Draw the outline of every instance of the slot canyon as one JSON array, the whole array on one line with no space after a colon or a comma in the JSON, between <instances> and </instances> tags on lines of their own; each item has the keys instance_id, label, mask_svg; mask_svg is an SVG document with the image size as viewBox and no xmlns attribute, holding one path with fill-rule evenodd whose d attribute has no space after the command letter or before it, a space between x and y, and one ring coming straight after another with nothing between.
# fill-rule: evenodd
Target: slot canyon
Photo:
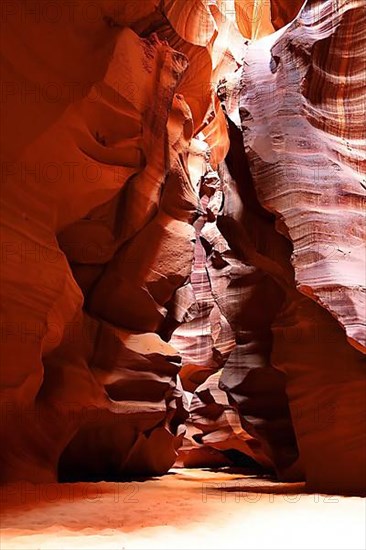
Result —
<instances>
[{"instance_id":1,"label":"slot canyon","mask_svg":"<svg viewBox=\"0 0 366 550\"><path fill-rule=\"evenodd\" d=\"M3 550L113 550L177 548L224 549L365 549L366 439L366 0L2 0L1 5L1 426L0 479L2 517L0 543Z\"/></svg>"}]
</instances>

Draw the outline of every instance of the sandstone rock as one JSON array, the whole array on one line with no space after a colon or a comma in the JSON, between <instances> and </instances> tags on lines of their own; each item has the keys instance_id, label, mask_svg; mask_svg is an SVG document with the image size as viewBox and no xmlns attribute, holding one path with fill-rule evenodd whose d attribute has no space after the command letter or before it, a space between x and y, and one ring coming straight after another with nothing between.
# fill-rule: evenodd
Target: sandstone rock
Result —
<instances>
[{"instance_id":1,"label":"sandstone rock","mask_svg":"<svg viewBox=\"0 0 366 550\"><path fill-rule=\"evenodd\" d=\"M365 11L361 3L306 2L299 17L282 35L249 45L240 85L240 112L245 144L256 193L262 206L275 216L272 233L282 234L291 247L287 253L274 246L264 252L264 258L250 254L250 262L272 275L286 293L286 298L272 323L273 343L270 362L286 376L286 390L304 472L309 486L317 490L356 492L365 490L364 468L365 438L360 419L365 417L365 396L364 347L364 271L361 267L361 250L364 246L364 225L361 221L364 196L362 185L364 166L362 161L363 135L358 116L362 117L362 86L364 70L365 48L361 37ZM353 463L352 472L345 466ZM348 51L346 59L340 53Z\"/></svg>"},{"instance_id":2,"label":"sandstone rock","mask_svg":"<svg viewBox=\"0 0 366 550\"><path fill-rule=\"evenodd\" d=\"M173 465L225 465L252 459L284 480L305 480L311 490L358 494L365 491L365 257L364 242L365 156L364 109L365 79L364 0L250 1L232 0L97 0L93 18L87 15L84 1L54 3L60 16L52 20L40 0L5 2L3 46L2 217L1 436L6 445L0 456L2 481L97 480L163 474Z\"/></svg>"},{"instance_id":3,"label":"sandstone rock","mask_svg":"<svg viewBox=\"0 0 366 550\"><path fill-rule=\"evenodd\" d=\"M168 350L156 334L146 350L129 355L120 330L105 323L113 314L101 311L105 319L89 315L93 310L93 291L107 282L107 274L126 252L122 245L145 226L155 234L154 253L164 235L173 234L186 248L188 257L180 255L188 274L174 275L180 269L165 243L148 281L140 274L140 281L154 289L152 303L153 330L165 303L189 273L189 258L193 251L189 221L192 197L183 168L178 164L179 143L190 138L191 117L184 102L175 100L176 87L187 60L154 35L142 40L126 26L146 16L157 4L151 1L142 3L98 2L98 19L88 25L80 2L64 36L65 6L59 5L64 19L54 25L41 14L39 24L25 26L27 5L16 2L10 14L5 47L5 75L14 86L6 104L2 223L4 248L2 277L3 307L2 334L2 408L1 433L7 444L1 458L3 481L51 481L61 476L119 477L127 473L165 472L174 462L185 416L182 393L176 386L178 369L176 351ZM166 205L160 195L170 161L167 148L168 117L175 112L175 173L171 176L177 202ZM74 76L78 75L74 93L51 101L46 94L50 82L65 94ZM139 293L135 269L142 270L132 261L137 248L130 239L126 261ZM35 78L35 101L23 102L30 79ZM145 332L144 326L130 319L125 326L133 326L138 334ZM132 395L130 388L136 381L143 393ZM123 223L125 208L134 212ZM25 128L16 139L20 121ZM34 9L42 9L42 3L34 1ZM125 313L116 322L122 327ZM171 262L170 274L163 270ZM145 285L140 290L150 296ZM117 291L112 303L118 304ZM83 462L88 447L88 461Z\"/></svg>"}]
</instances>

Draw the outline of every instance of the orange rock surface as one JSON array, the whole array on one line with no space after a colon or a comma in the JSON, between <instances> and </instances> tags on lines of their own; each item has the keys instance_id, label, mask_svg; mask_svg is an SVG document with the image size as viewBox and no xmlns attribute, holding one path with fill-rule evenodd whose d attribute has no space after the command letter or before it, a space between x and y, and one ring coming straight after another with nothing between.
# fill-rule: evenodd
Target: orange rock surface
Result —
<instances>
[{"instance_id":1,"label":"orange rock surface","mask_svg":"<svg viewBox=\"0 0 366 550\"><path fill-rule=\"evenodd\" d=\"M42 0L16 0L2 4L2 62L1 203L2 244L1 281L1 435L6 444L0 455L1 481L110 480L166 473L180 455L177 464L221 464L250 457L285 481L305 481L311 490L358 494L366 491L365 264L365 34L366 14L363 0L314 0L286 2L279 0L112 0L53 2L53 13Z\"/></svg>"}]
</instances>

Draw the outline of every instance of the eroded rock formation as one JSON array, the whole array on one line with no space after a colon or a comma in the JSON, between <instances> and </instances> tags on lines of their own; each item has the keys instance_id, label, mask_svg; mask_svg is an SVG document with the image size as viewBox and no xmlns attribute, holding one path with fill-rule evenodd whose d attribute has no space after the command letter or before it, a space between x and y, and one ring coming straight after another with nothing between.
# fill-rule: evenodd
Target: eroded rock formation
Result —
<instances>
[{"instance_id":1,"label":"eroded rock formation","mask_svg":"<svg viewBox=\"0 0 366 550\"><path fill-rule=\"evenodd\" d=\"M359 493L365 490L365 219L365 8L363 0L311 0L287 3L281 0L148 0L76 2L71 7L57 1L57 16L48 12L41 0L15 1L4 8L2 104L4 108L2 179L2 395L1 436L6 445L1 455L2 481L97 480L166 473L179 456L179 465L231 464L249 457L282 480L306 480L310 489L321 491Z\"/></svg>"}]
</instances>

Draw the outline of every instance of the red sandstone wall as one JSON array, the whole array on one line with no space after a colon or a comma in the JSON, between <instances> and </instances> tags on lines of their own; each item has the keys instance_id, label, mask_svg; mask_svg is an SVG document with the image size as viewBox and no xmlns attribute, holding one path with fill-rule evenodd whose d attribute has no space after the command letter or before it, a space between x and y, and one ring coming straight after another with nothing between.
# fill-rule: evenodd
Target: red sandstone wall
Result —
<instances>
[{"instance_id":1,"label":"red sandstone wall","mask_svg":"<svg viewBox=\"0 0 366 550\"><path fill-rule=\"evenodd\" d=\"M232 462L232 449L251 457L283 479L306 479L311 489L357 493L364 491L365 429L365 256L364 252L365 124L365 10L362 0L340 0L285 2L166 0L75 2L71 8L60 1L47 6L47 0L12 1L2 3L2 210L1 433L6 446L1 455L2 480L113 479L129 475L162 474L171 467L184 440L179 463ZM194 394L189 405L182 389Z\"/></svg>"}]
</instances>

